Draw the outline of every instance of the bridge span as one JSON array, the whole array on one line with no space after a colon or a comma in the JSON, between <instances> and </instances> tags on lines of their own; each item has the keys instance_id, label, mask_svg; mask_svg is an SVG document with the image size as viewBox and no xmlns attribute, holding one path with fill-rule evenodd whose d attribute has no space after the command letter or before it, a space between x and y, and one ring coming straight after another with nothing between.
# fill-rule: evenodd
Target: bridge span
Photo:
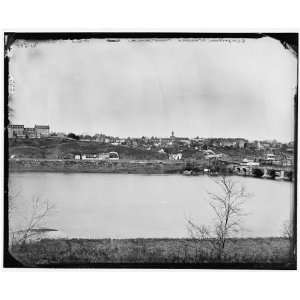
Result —
<instances>
[{"instance_id":1,"label":"bridge span","mask_svg":"<svg viewBox=\"0 0 300 300\"><path fill-rule=\"evenodd\" d=\"M267 178L280 179L292 180L294 169L292 166L267 165L259 165L255 166L251 165L244 165L239 162L230 161L226 161L222 160L223 163L227 164L227 166L231 165L232 167L233 172L239 175L251 176Z\"/></svg>"}]
</instances>

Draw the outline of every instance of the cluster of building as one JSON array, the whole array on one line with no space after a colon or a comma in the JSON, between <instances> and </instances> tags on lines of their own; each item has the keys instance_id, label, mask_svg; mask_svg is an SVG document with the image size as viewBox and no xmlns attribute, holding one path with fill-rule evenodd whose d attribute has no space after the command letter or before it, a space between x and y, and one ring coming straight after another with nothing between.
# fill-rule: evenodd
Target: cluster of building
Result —
<instances>
[{"instance_id":1,"label":"cluster of building","mask_svg":"<svg viewBox=\"0 0 300 300\"><path fill-rule=\"evenodd\" d=\"M95 134L94 136L86 135L78 135L78 139L82 141L90 141L119 146L119 145L146 150L152 150L163 153L169 153L167 149L172 149L176 152L189 149L196 150L219 149L231 150L238 149L247 149L256 151L265 150L271 150L283 148L284 146L286 151L293 152L294 146L292 142L291 143L283 144L275 140L271 141L253 141L251 142L243 138L201 138L197 137L193 138L175 136L174 132L173 130L170 137L147 137L143 136L139 138L130 137L124 138L109 136L102 134ZM64 137L68 137L63 133L52 133L51 136Z\"/></svg>"},{"instance_id":2,"label":"cluster of building","mask_svg":"<svg viewBox=\"0 0 300 300\"><path fill-rule=\"evenodd\" d=\"M8 138L35 138L48 137L50 134L50 126L48 125L36 125L32 128L27 128L23 126L25 125L15 125L12 124L8 125Z\"/></svg>"},{"instance_id":3,"label":"cluster of building","mask_svg":"<svg viewBox=\"0 0 300 300\"><path fill-rule=\"evenodd\" d=\"M202 138L198 137L192 138L175 136L174 130L169 137L151 137L131 138L133 137L122 138L110 136L103 134L95 134L94 136L86 135L80 135L50 132L50 125L36 125L32 128L27 128L22 125L12 125L8 125L8 138L31 138L54 137L76 139L81 141L94 142L116 146L124 146L130 148L156 152L162 154L170 160L179 160L188 158L212 160L224 160L239 161L241 164L248 165L267 164L293 166L294 147L294 143L281 143L275 140L267 141L249 141L243 138ZM118 152L108 152L110 153L92 154L76 154L74 159L87 160L94 160L119 159Z\"/></svg>"},{"instance_id":4,"label":"cluster of building","mask_svg":"<svg viewBox=\"0 0 300 300\"><path fill-rule=\"evenodd\" d=\"M241 138L210 138L206 139L193 139L191 144L205 145L209 147L229 149L238 149L261 150L270 150L279 149L283 147L288 151L293 152L294 147L294 143L290 142L285 144L279 142L275 140L269 140L259 141L257 140L253 141L249 141L245 139Z\"/></svg>"},{"instance_id":5,"label":"cluster of building","mask_svg":"<svg viewBox=\"0 0 300 300\"><path fill-rule=\"evenodd\" d=\"M77 160L119 160L119 156L117 152L107 152L109 153L105 153L89 154L75 154L74 159Z\"/></svg>"},{"instance_id":6,"label":"cluster of building","mask_svg":"<svg viewBox=\"0 0 300 300\"><path fill-rule=\"evenodd\" d=\"M263 157L259 159L260 164L262 165L289 166L293 166L294 162L294 157L291 155L277 155L273 153L268 153Z\"/></svg>"}]
</instances>

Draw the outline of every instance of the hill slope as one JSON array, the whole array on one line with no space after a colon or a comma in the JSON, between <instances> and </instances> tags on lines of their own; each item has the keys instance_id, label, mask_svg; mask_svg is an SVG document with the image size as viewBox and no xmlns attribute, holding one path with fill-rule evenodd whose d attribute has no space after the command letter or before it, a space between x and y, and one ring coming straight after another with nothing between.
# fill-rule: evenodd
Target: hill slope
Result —
<instances>
[{"instance_id":1,"label":"hill slope","mask_svg":"<svg viewBox=\"0 0 300 300\"><path fill-rule=\"evenodd\" d=\"M79 141L75 140L58 138L45 138L41 139L22 139L18 140L12 139L9 140L9 156L14 155L19 158L43 158L48 159L73 158L74 154L81 153L100 153L114 151L118 152L120 159L133 159L140 160L161 159L159 160L167 159L167 155L159 153L155 151L130 148L126 146L116 146L108 144L103 144L96 142Z\"/></svg>"}]
</instances>

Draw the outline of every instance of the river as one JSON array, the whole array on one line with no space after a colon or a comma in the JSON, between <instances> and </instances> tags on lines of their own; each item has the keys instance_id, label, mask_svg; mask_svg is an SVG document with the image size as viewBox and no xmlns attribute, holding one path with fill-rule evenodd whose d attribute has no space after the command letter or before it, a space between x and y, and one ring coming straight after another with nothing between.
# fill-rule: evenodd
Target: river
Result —
<instances>
[{"instance_id":1,"label":"river","mask_svg":"<svg viewBox=\"0 0 300 300\"><path fill-rule=\"evenodd\" d=\"M209 204L209 199L207 192L216 192L216 183L210 178L206 176L160 175L117 174L81 173L70 174L56 173L11 173L9 179L10 191L14 196L14 213L9 221L17 228L26 223L32 211L32 200L35 196L54 205L53 211L44 220L43 226L60 230L66 237L99 238L164 238L187 237L186 220L191 219L197 224L213 225L214 214ZM232 180L243 185L252 196L246 200L244 211L247 215L242 218L243 230L240 235L244 237L254 237L277 236L281 235L283 223L290 218L293 196L293 183L246 177L232 176Z\"/></svg>"}]
</instances>

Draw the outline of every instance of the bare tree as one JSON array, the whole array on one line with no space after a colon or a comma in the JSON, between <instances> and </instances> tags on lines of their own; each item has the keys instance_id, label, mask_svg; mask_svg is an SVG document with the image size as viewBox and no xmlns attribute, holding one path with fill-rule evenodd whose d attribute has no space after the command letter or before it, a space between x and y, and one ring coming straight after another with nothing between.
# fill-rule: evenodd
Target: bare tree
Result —
<instances>
[{"instance_id":1,"label":"bare tree","mask_svg":"<svg viewBox=\"0 0 300 300\"><path fill-rule=\"evenodd\" d=\"M282 226L282 236L290 240L291 241L293 237L293 227L292 223L288 220L284 222Z\"/></svg>"},{"instance_id":2,"label":"bare tree","mask_svg":"<svg viewBox=\"0 0 300 300\"><path fill-rule=\"evenodd\" d=\"M16 216L17 212L17 206L16 204L17 200L20 195L20 190L17 189L17 188L10 185L9 191L8 194L8 222L9 238L9 242L10 244L14 244L16 241L16 239L15 234L16 236L14 225L13 227L14 222L13 222Z\"/></svg>"},{"instance_id":3,"label":"bare tree","mask_svg":"<svg viewBox=\"0 0 300 300\"><path fill-rule=\"evenodd\" d=\"M189 219L187 222L187 228L191 237L198 240L208 240L213 250L217 255L218 259L223 259L225 247L228 239L238 234L242 229L241 225L242 223L242 217L246 215L243 210L243 206L245 202L246 198L250 196L245 190L244 186L237 185L230 177L222 176L214 182L220 187L221 192L219 194L208 192L208 195L210 199L209 206L213 209L215 216L214 224L212 231L207 225L198 225Z\"/></svg>"},{"instance_id":4,"label":"bare tree","mask_svg":"<svg viewBox=\"0 0 300 300\"><path fill-rule=\"evenodd\" d=\"M48 200L44 200L39 197L33 197L32 202L32 206L30 214L26 221L21 230L13 231L11 233L11 244L19 244L24 245L28 240L38 236L41 234L40 228L45 220L50 214L53 211L54 207Z\"/></svg>"},{"instance_id":5,"label":"bare tree","mask_svg":"<svg viewBox=\"0 0 300 300\"><path fill-rule=\"evenodd\" d=\"M290 220L285 220L287 221L283 222L282 229L282 236L287 239L288 239L290 250L290 256L291 260L293 260L295 259L296 251L296 243L294 233L293 222Z\"/></svg>"}]
</instances>

